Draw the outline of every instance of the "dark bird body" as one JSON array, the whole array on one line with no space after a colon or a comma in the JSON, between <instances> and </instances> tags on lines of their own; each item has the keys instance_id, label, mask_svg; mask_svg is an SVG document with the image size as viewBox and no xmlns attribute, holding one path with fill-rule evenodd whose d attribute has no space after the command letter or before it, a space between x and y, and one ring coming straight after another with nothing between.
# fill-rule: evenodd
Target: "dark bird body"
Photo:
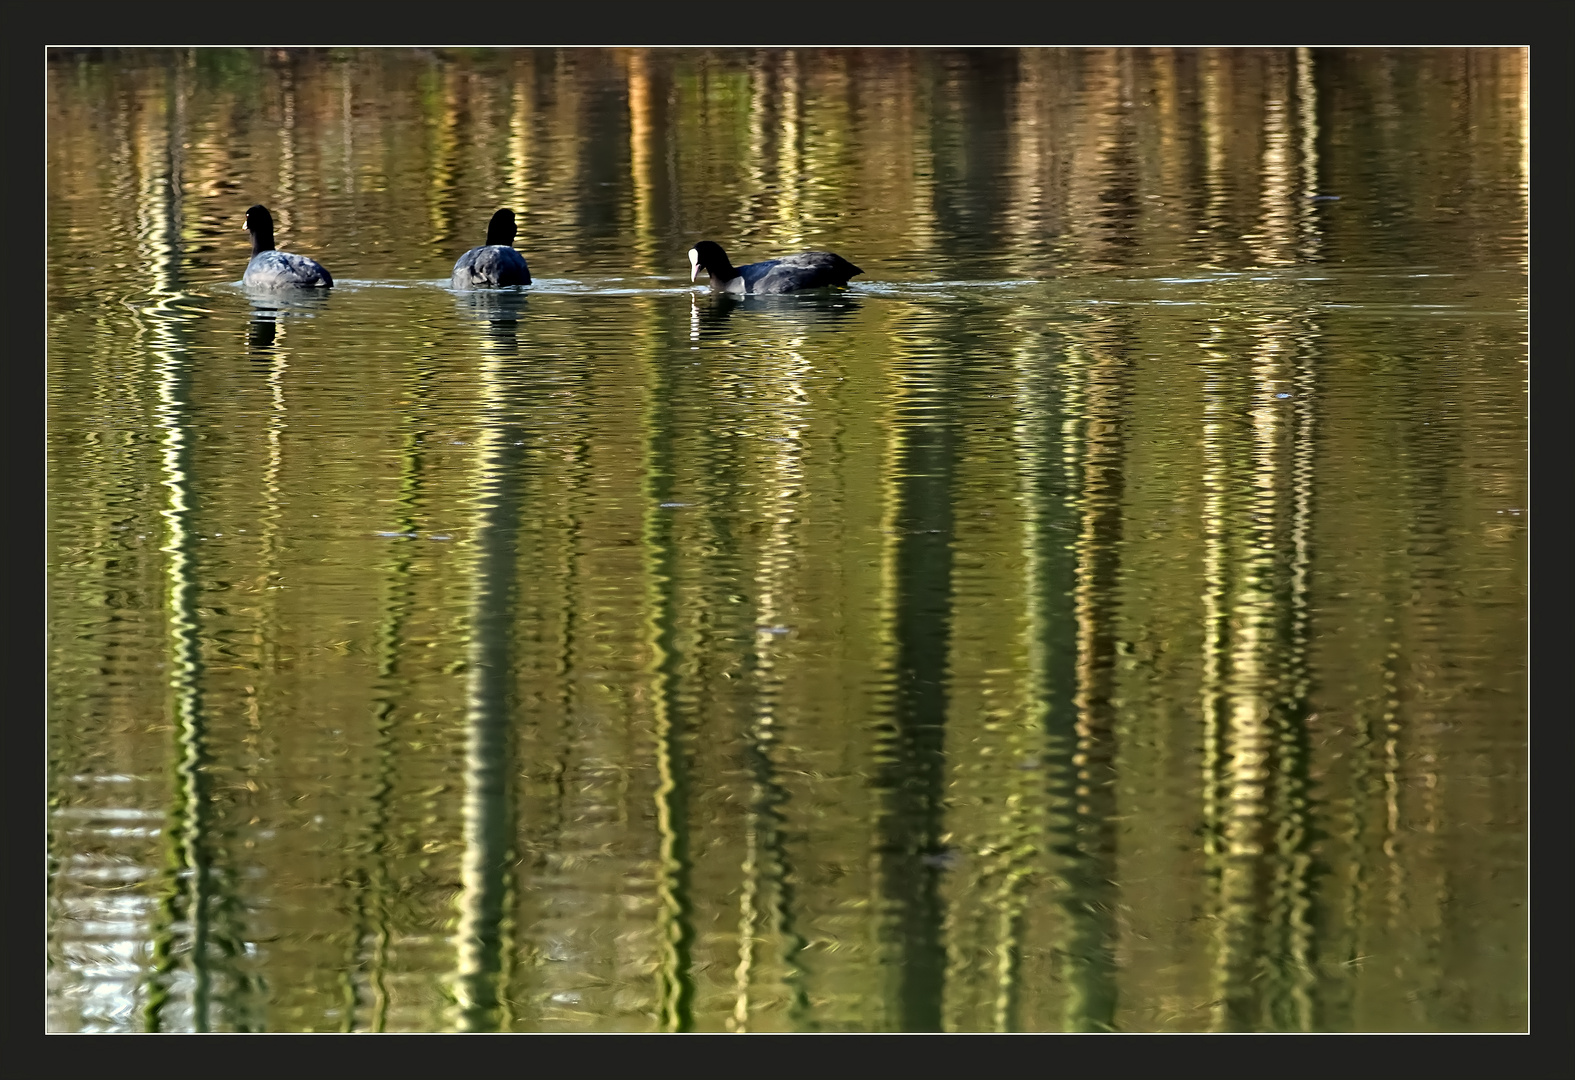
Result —
<instances>
[{"instance_id":1,"label":"dark bird body","mask_svg":"<svg viewBox=\"0 0 1575 1080\"><path fill-rule=\"evenodd\" d=\"M270 212L261 205L254 205L247 210L244 228L252 237L252 255L243 276L243 285L253 288L290 288L333 287L333 279L324 267L312 259L296 254L278 251L274 247L274 228Z\"/></svg>"},{"instance_id":2,"label":"dark bird body","mask_svg":"<svg viewBox=\"0 0 1575 1080\"><path fill-rule=\"evenodd\" d=\"M452 271L451 285L456 289L521 286L532 284L526 260L512 246L516 233L514 213L508 209L500 209L492 217L489 223L485 245L467 250L457 261Z\"/></svg>"},{"instance_id":3,"label":"dark bird body","mask_svg":"<svg viewBox=\"0 0 1575 1080\"><path fill-rule=\"evenodd\" d=\"M812 251L737 267L732 266L724 250L713 241L700 241L689 251L693 280L698 280L702 269L709 274L709 283L712 291L735 294L775 294L846 285L851 277L861 274L863 270L832 252Z\"/></svg>"}]
</instances>

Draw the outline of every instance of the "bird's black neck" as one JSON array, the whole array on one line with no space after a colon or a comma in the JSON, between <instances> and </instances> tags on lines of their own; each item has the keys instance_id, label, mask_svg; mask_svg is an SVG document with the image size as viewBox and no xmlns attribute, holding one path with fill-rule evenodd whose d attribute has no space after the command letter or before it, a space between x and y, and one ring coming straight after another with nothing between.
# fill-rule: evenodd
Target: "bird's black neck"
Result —
<instances>
[{"instance_id":1,"label":"bird's black neck","mask_svg":"<svg viewBox=\"0 0 1575 1080\"><path fill-rule=\"evenodd\" d=\"M486 246L511 246L515 237L516 229L507 223L489 223L486 241Z\"/></svg>"},{"instance_id":2,"label":"bird's black neck","mask_svg":"<svg viewBox=\"0 0 1575 1080\"><path fill-rule=\"evenodd\" d=\"M275 246L272 228L250 232L252 244L252 255L255 256L265 251L274 250Z\"/></svg>"}]
</instances>

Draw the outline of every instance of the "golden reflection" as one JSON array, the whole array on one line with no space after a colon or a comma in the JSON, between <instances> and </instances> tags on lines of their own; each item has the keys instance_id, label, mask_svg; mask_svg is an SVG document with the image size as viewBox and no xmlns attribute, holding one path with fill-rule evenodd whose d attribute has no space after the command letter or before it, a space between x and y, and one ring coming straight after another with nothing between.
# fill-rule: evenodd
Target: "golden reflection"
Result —
<instances>
[{"instance_id":1,"label":"golden reflection","mask_svg":"<svg viewBox=\"0 0 1575 1080\"><path fill-rule=\"evenodd\" d=\"M1059 165L1056 142L1061 133L1055 110L1057 59L1052 53L1034 50L1021 58L1021 72L1013 87L1011 122L1006 133L1014 145L1009 157L1012 204L1005 217L1017 257L1026 260L1059 231L1063 181Z\"/></svg>"},{"instance_id":2,"label":"golden reflection","mask_svg":"<svg viewBox=\"0 0 1575 1080\"><path fill-rule=\"evenodd\" d=\"M872 771L876 776L894 754L894 730L900 643L898 622L901 602L900 574L902 494L900 473L906 437L896 418L911 396L905 378L892 377L882 409L885 446L879 462L880 498L877 619L871 633L875 640L871 664L879 681L877 704L867 723L873 748ZM894 875L887 837L890 827L885 819L898 813L889 789L878 789L867 845L871 892L865 903L880 914L875 966L879 973L878 1008L872 1003L870 1021L880 1031L900 1030L900 969L903 959L901 946L889 927L896 919L887 895Z\"/></svg>"},{"instance_id":3,"label":"golden reflection","mask_svg":"<svg viewBox=\"0 0 1575 1080\"><path fill-rule=\"evenodd\" d=\"M1311 785L1311 741L1316 733L1316 716L1310 713L1311 678L1308 651L1313 637L1309 588L1312 559L1310 540L1314 510L1317 388L1316 371L1320 358L1315 331L1305 327L1298 340L1292 379L1291 509L1289 607L1290 641L1285 676L1288 691L1281 732L1281 833L1282 865L1286 879L1285 894L1286 958L1291 971L1291 990L1296 1030L1309 1031L1319 1028L1314 1011L1317 948L1313 907L1315 902L1313 816L1309 793ZM1316 235L1310 228L1303 237L1315 243Z\"/></svg>"},{"instance_id":4,"label":"golden reflection","mask_svg":"<svg viewBox=\"0 0 1575 1080\"><path fill-rule=\"evenodd\" d=\"M1126 112L1131 92L1130 60L1121 50L1097 50L1084 55L1082 69L1090 108L1080 114L1079 124L1069 134L1080 166L1073 169L1067 182L1066 231L1082 258L1095 265L1120 264L1126 258L1123 242L1131 223L1122 205L1134 198L1130 140L1132 135Z\"/></svg>"},{"instance_id":5,"label":"golden reflection","mask_svg":"<svg viewBox=\"0 0 1575 1080\"><path fill-rule=\"evenodd\" d=\"M1313 50L1301 46L1295 53L1296 87L1298 123L1301 137L1300 152L1301 174L1300 194L1301 200L1299 229L1300 233L1299 254L1303 260L1316 260L1322 248L1316 198L1320 195L1320 172L1317 145L1319 136L1318 109Z\"/></svg>"},{"instance_id":6,"label":"golden reflection","mask_svg":"<svg viewBox=\"0 0 1575 1080\"><path fill-rule=\"evenodd\" d=\"M1234 87L1228 85L1229 69L1224 50L1210 49L1203 52L1200 126L1203 144L1204 190L1200 243L1202 264L1217 268L1228 259L1230 252L1226 239L1229 229L1230 191L1231 187L1228 173L1230 93Z\"/></svg>"},{"instance_id":7,"label":"golden reflection","mask_svg":"<svg viewBox=\"0 0 1575 1080\"><path fill-rule=\"evenodd\" d=\"M203 663L193 546L195 500L191 478L190 385L187 351L181 332L179 262L180 206L179 145L185 139L177 108L169 102L166 128L150 124L139 131L138 255L152 276L149 300L139 306L138 334L147 333L158 379L157 422L161 432L162 483L167 492L168 506L162 511L167 531L164 543L169 686L176 739L174 771L178 779L167 816L166 880L159 921L153 932L152 971L143 1017L148 1030L163 1030L179 961L176 953L190 950L191 1029L202 1032L213 1028L212 975L209 955L213 880L207 851L210 817L205 718L202 685ZM178 71L172 97L184 96ZM176 944L177 935L185 936L185 950Z\"/></svg>"},{"instance_id":8,"label":"golden reflection","mask_svg":"<svg viewBox=\"0 0 1575 1080\"><path fill-rule=\"evenodd\" d=\"M781 182L791 182L791 174L772 176L766 168L767 140L772 135L768 131L768 113L777 107L771 76L772 63L767 54L755 54L749 65L749 97L747 111L748 145L743 158L743 170L746 181L738 190L739 206L735 212L736 220L753 224L759 223L763 216L761 204L770 198L770 189L781 187Z\"/></svg>"},{"instance_id":9,"label":"golden reflection","mask_svg":"<svg viewBox=\"0 0 1575 1080\"><path fill-rule=\"evenodd\" d=\"M51 754L66 809L96 810L85 776L138 784L135 810L170 815L162 833L52 831L53 1000L69 1024L331 1028L1014 1029L1513 1027L1524 1011L1513 980L1519 796L1515 790L1516 524L1521 288L1527 157L1525 55L1299 50L758 51L327 56L236 53L50 60ZM533 295L512 353L419 288L453 264L446 241L411 257L410 287L338 290L316 318L256 319L236 293L236 192L274 190L285 229L315 228L317 203L356 258L381 259L391 219L446 234L462 200L513 204L545 243L657 274L675 233L734 218L754 258L843 229L872 257L850 304L722 311L682 296ZM150 900L114 933L147 984L110 993L88 889ZM80 866L108 852L148 884L89 886ZM1368 274L1375 260L1434 262L1453 251L1464 264L1406 278ZM1320 275L1191 272L1319 261ZM423 518L460 542L401 539ZM1371 222L1381 202L1437 210ZM984 281L983 258L1000 258L1015 280ZM1354 291L1388 307L1339 308Z\"/></svg>"},{"instance_id":10,"label":"golden reflection","mask_svg":"<svg viewBox=\"0 0 1575 1080\"><path fill-rule=\"evenodd\" d=\"M1293 132L1289 81L1282 55L1276 50L1267 56L1266 97L1264 104L1264 136L1259 194L1259 218L1255 234L1248 237L1256 262L1261 265L1288 265L1297 262L1297 235L1302 216L1295 205L1302 188L1297 182L1297 170L1292 151Z\"/></svg>"},{"instance_id":11,"label":"golden reflection","mask_svg":"<svg viewBox=\"0 0 1575 1080\"><path fill-rule=\"evenodd\" d=\"M418 371L405 392L412 407L405 415L406 431L402 440L396 514L389 522L389 531L401 537L393 542L384 577L384 592L374 648L377 666L372 711L375 762L373 786L368 796L371 806L361 843L364 865L355 898L355 932L343 1031L387 1032L391 997L388 982L391 946L394 942L392 907L398 898L398 885L390 871L390 857L396 840L389 827L394 817L398 752L396 737L401 703L401 652L417 600L413 579L414 538L423 501L425 425L419 423L429 394L431 371ZM363 1004L367 1004L365 1025L358 1024Z\"/></svg>"},{"instance_id":12,"label":"golden reflection","mask_svg":"<svg viewBox=\"0 0 1575 1080\"><path fill-rule=\"evenodd\" d=\"M277 204L273 211L279 222L279 238L282 244L297 225L295 212L297 191L296 130L296 91L293 67L288 61L279 68L281 99L281 119L279 127L279 154Z\"/></svg>"},{"instance_id":13,"label":"golden reflection","mask_svg":"<svg viewBox=\"0 0 1575 1080\"><path fill-rule=\"evenodd\" d=\"M1310 337L1282 319L1252 324L1255 347L1250 371L1241 373L1234 361L1230 329L1217 322L1205 351L1203 452L1205 564L1204 788L1205 847L1214 890L1214 992L1209 1007L1214 1030L1312 1030L1312 988L1314 977L1311 941L1312 870L1307 793L1307 732L1308 540L1313 480L1310 363L1294 356ZM1233 404L1242 400L1248 407L1241 417Z\"/></svg>"},{"instance_id":14,"label":"golden reflection","mask_svg":"<svg viewBox=\"0 0 1575 1080\"><path fill-rule=\"evenodd\" d=\"M1023 958L1032 887L1045 873L1046 820L1051 808L1046 796L1044 764L1051 749L1051 713L1065 711L1064 688L1057 686L1054 638L1059 630L1063 561L1055 556L1058 540L1051 527L1060 509L1055 491L1059 465L1037 428L1058 411L1047 373L1045 341L1024 331L1013 353L1013 444L1018 460L1016 500L1020 514L1022 614L1008 624L1020 652L1015 706L998 720L1001 743L997 768L1008 771L990 777L1008 791L991 833L981 838L976 886L995 915L987 950L993 958L992 986L986 1014L991 1031L1022 1031ZM978 1021L953 1024L953 1030L974 1030Z\"/></svg>"},{"instance_id":15,"label":"golden reflection","mask_svg":"<svg viewBox=\"0 0 1575 1080\"><path fill-rule=\"evenodd\" d=\"M1050 127L1053 118L1048 107L1050 97L1046 67L1048 58L1042 53L1035 52L1023 58L1022 73L1014 83L1013 116L1008 132L1015 142L1012 172L1015 208L1009 218L1020 241L1028 238L1032 230L1046 228L1047 179L1045 165L1052 152Z\"/></svg>"},{"instance_id":16,"label":"golden reflection","mask_svg":"<svg viewBox=\"0 0 1575 1080\"><path fill-rule=\"evenodd\" d=\"M1203 651L1201 677L1202 753L1203 775L1201 789L1204 852L1213 862L1223 854L1224 820L1221 799L1224 774L1225 732L1226 567L1228 555L1226 523L1229 489L1225 421L1229 409L1224 376L1230 360L1219 344L1224 328L1216 324L1209 327L1210 340L1204 343L1203 418L1201 434L1202 454L1203 623Z\"/></svg>"},{"instance_id":17,"label":"golden reflection","mask_svg":"<svg viewBox=\"0 0 1575 1080\"><path fill-rule=\"evenodd\" d=\"M588 868L609 849L611 840L638 815L629 811L639 796L621 781L611 793L603 783L611 758L631 774L648 759L648 747L625 740L619 726L635 726L614 710L628 707L607 698L605 681L595 675L606 664L604 612L598 610L594 597L607 572L595 559L597 476L611 466L593 453L604 444L593 422L592 395L573 375L555 377L533 370L533 395L548 401L559 422L541 427L525 411L524 426L534 441L522 502L526 506L550 492L550 508L522 520L515 608L518 634L537 646L522 648L516 670L521 703L514 728L519 744L519 883L515 908L520 940L514 977L504 985L518 1006L514 1026L523 1031L585 1026L592 1014L580 998L596 966L608 959L586 948L588 925L605 916L611 896L597 895L594 915L581 907L588 892L569 868ZM620 940L619 985L644 988L656 950L644 932ZM624 896L622 909L639 921L650 898ZM606 714L619 721L606 730L587 721ZM586 822L615 822L605 832ZM649 1011L642 994L641 1015Z\"/></svg>"},{"instance_id":18,"label":"golden reflection","mask_svg":"<svg viewBox=\"0 0 1575 1080\"><path fill-rule=\"evenodd\" d=\"M542 159L545 183L537 183L537 204L545 218L541 224L555 234L570 235L576 230L576 212L583 194L583 149L588 136L587 126L590 122L583 84L568 68L568 50L555 51L550 76L552 98L539 115L545 129L551 133L538 155Z\"/></svg>"},{"instance_id":19,"label":"golden reflection","mask_svg":"<svg viewBox=\"0 0 1575 1080\"><path fill-rule=\"evenodd\" d=\"M872 717L877 803L871 874L878 914L877 947L885 984L885 1026L900 1031L937 1031L943 1028L945 991L945 906L940 877L950 858L945 830L945 751L952 684L946 662L952 639L954 508L952 504L957 469L952 386L942 355L925 344L924 324L915 319L919 346L893 366L886 407L889 411L886 460L882 462L885 497L882 587L877 605L882 623L878 631L880 696L877 715Z\"/></svg>"},{"instance_id":20,"label":"golden reflection","mask_svg":"<svg viewBox=\"0 0 1575 1080\"><path fill-rule=\"evenodd\" d=\"M512 716L515 600L523 434L517 423L508 370L516 361L517 347L510 347L510 323L488 327L505 340L486 339L479 374L479 427L472 489L475 515L471 541L473 586L468 629L461 876L454 985L457 1028L469 1031L510 1030L514 1007L506 991L514 950L514 889L515 835Z\"/></svg>"},{"instance_id":21,"label":"golden reflection","mask_svg":"<svg viewBox=\"0 0 1575 1080\"><path fill-rule=\"evenodd\" d=\"M1229 768L1228 664L1229 588L1226 571L1230 561L1229 530L1231 485L1227 420L1230 410L1227 377L1231 360L1222 343L1224 328L1217 323L1209 327L1210 340L1204 344L1202 435L1204 495L1202 513L1204 590L1202 600L1204 626L1201 692L1203 753L1202 812L1204 824L1204 849L1218 894L1222 897L1229 864L1229 825L1226 796ZM1226 959L1230 945L1225 933L1227 922L1219 912L1215 913L1215 985L1211 1009L1213 1029L1220 1030L1226 1023L1225 1005L1230 976Z\"/></svg>"},{"instance_id":22,"label":"golden reflection","mask_svg":"<svg viewBox=\"0 0 1575 1080\"><path fill-rule=\"evenodd\" d=\"M1530 100L1529 49L1521 49L1514 52L1517 62L1515 71L1518 93L1518 106L1520 161L1518 191L1523 209L1523 219L1527 237L1529 233L1530 139ZM1523 269L1529 272L1529 244L1521 249L1519 260Z\"/></svg>"},{"instance_id":23,"label":"golden reflection","mask_svg":"<svg viewBox=\"0 0 1575 1080\"><path fill-rule=\"evenodd\" d=\"M1269 692L1274 676L1267 668L1272 614L1273 537L1278 485L1277 416L1273 406L1254 394L1247 455L1242 452L1240 432L1225 432L1221 450L1241 464L1252 462L1248 477L1231 468L1233 513L1216 525L1236 550L1223 601L1228 638L1221 649L1225 672L1222 688L1222 856L1217 865L1219 916L1217 967L1218 991L1214 1011L1215 1030L1241 1030L1255 1027L1242 998L1259 972L1254 966L1270 962L1257 949L1258 881L1266 852L1264 838L1269 831L1268 800L1272 736Z\"/></svg>"},{"instance_id":24,"label":"golden reflection","mask_svg":"<svg viewBox=\"0 0 1575 1080\"><path fill-rule=\"evenodd\" d=\"M937 240L935 187L936 173L934 134L930 113L931 94L912 55L883 53L860 89L862 112L858 134L863 146L861 184L883 195L866 206L865 236L872 238L883 233L903 235L903 249L915 261L933 254Z\"/></svg>"},{"instance_id":25,"label":"golden reflection","mask_svg":"<svg viewBox=\"0 0 1575 1080\"><path fill-rule=\"evenodd\" d=\"M754 644L755 694L746 743L753 779L745 819L745 852L739 924L739 959L735 974L735 1003L731 1019L734 1031L750 1030L751 987L756 976L755 948L761 914L768 914L778 948L779 976L789 992L789 1021L802 1020L806 1007L804 976L797 956L805 943L793 928L788 882L791 875L781 833L782 804L787 800L778 776L784 745L783 695L789 647L786 631L796 616L791 602L797 577L805 482L803 468L809 404L806 382L812 373L801 336L782 343L783 369L773 381L776 426L765 484L767 503L761 510L768 529L759 553L754 590L756 605Z\"/></svg>"},{"instance_id":26,"label":"golden reflection","mask_svg":"<svg viewBox=\"0 0 1575 1080\"><path fill-rule=\"evenodd\" d=\"M804 195L805 162L803 151L806 137L801 121L805 107L801 87L801 75L798 52L788 49L782 56L777 74L781 85L781 96L777 107L780 115L774 176L778 194L771 236L786 247L795 248L806 243L803 228L805 214Z\"/></svg>"},{"instance_id":27,"label":"golden reflection","mask_svg":"<svg viewBox=\"0 0 1575 1080\"><path fill-rule=\"evenodd\" d=\"M741 869L742 884L739 901L738 944L738 962L734 972L734 1009L729 1019L731 1030L742 1033L749 1032L750 995L755 954L758 894L760 890L758 849L759 845L758 821L752 819L746 823L744 836L745 856Z\"/></svg>"},{"instance_id":28,"label":"golden reflection","mask_svg":"<svg viewBox=\"0 0 1575 1080\"><path fill-rule=\"evenodd\" d=\"M663 504L673 503L673 429L670 376L659 357L646 356L647 390L643 421L642 546L649 702L658 786L654 796L658 839L656 1001L658 1029L672 1033L693 1028L692 922L688 773L685 720L678 698L678 660L674 639L677 601L675 579L677 557L672 513Z\"/></svg>"},{"instance_id":29,"label":"golden reflection","mask_svg":"<svg viewBox=\"0 0 1575 1080\"><path fill-rule=\"evenodd\" d=\"M1253 374L1256 494L1252 517L1267 586L1261 618L1269 635L1262 643L1265 680L1256 691L1264 703L1270 740L1264 828L1269 895L1260 948L1272 973L1264 982L1265 1018L1256 1023L1272 1029L1306 1031L1312 1028L1308 984L1312 974L1306 947L1309 898L1305 780L1305 680L1301 675L1306 642L1301 617L1306 597L1298 591L1297 537L1297 456L1299 436L1295 406L1287 406L1283 388L1293 385L1296 336L1293 326L1282 319L1261 323Z\"/></svg>"},{"instance_id":30,"label":"golden reflection","mask_svg":"<svg viewBox=\"0 0 1575 1080\"><path fill-rule=\"evenodd\" d=\"M630 168L634 197L634 228L641 271L655 274L660 261L655 230L657 210L654 204L656 153L660 136L656 123L658 117L657 90L652 78L650 50L636 49L629 52L626 59L630 133Z\"/></svg>"},{"instance_id":31,"label":"golden reflection","mask_svg":"<svg viewBox=\"0 0 1575 1080\"><path fill-rule=\"evenodd\" d=\"M340 66L341 96L341 122L343 146L343 181L345 194L354 195L356 190L355 173L353 92L353 64L345 63Z\"/></svg>"},{"instance_id":32,"label":"golden reflection","mask_svg":"<svg viewBox=\"0 0 1575 1080\"><path fill-rule=\"evenodd\" d=\"M1120 552L1125 444L1121 417L1127 392L1125 365L1108 340L1121 332L1114 324L1102 321L1097 331L1082 334L1086 343L1068 350L1082 387L1082 432L1072 596L1075 643L1074 739L1070 797L1063 811L1070 819L1065 868L1065 926L1063 970L1067 985L1064 1029L1072 1031L1108 1031L1116 1028L1115 939L1113 871L1115 802L1116 716L1112 707L1115 648L1114 604Z\"/></svg>"},{"instance_id":33,"label":"golden reflection","mask_svg":"<svg viewBox=\"0 0 1575 1080\"><path fill-rule=\"evenodd\" d=\"M266 604L271 604L265 593L281 589L281 525L283 498L281 483L284 455L283 439L288 426L288 411L285 390L289 364L289 351L281 348L276 350L269 363L267 381L270 403L266 432L267 459L263 470L262 485L264 503L260 521L261 554L256 589ZM267 641L258 642L263 649L271 648L274 635L259 627ZM287 337L284 326L279 326L280 339Z\"/></svg>"},{"instance_id":34,"label":"golden reflection","mask_svg":"<svg viewBox=\"0 0 1575 1080\"><path fill-rule=\"evenodd\" d=\"M1153 92L1157 140L1155 169L1158 175L1151 195L1157 197L1167 219L1178 223L1186 220L1172 204L1185 202L1180 196L1193 186L1189 174L1193 167L1193 131L1184 125L1184 91L1180 69L1184 62L1190 68L1196 60L1192 50L1156 49L1149 54L1148 75ZM1190 107L1192 86L1186 86L1186 106Z\"/></svg>"},{"instance_id":35,"label":"golden reflection","mask_svg":"<svg viewBox=\"0 0 1575 1080\"><path fill-rule=\"evenodd\" d=\"M454 235L453 198L461 144L456 88L454 84L456 73L449 71L440 76L436 92L422 95L427 114L426 120L434 145L428 158L425 197L431 234L426 241L432 245L441 245Z\"/></svg>"},{"instance_id":36,"label":"golden reflection","mask_svg":"<svg viewBox=\"0 0 1575 1080\"><path fill-rule=\"evenodd\" d=\"M1381 733L1380 737L1382 781L1385 811L1382 850L1387 859L1388 881L1386 927L1391 933L1403 931L1407 905L1405 865L1401 849L1403 824L1401 802L1401 757L1399 747L1401 706L1398 667L1402 661L1400 642L1392 638L1388 642L1383 670L1384 690ZM1395 619L1391 616L1384 621L1391 624Z\"/></svg>"},{"instance_id":37,"label":"golden reflection","mask_svg":"<svg viewBox=\"0 0 1575 1080\"><path fill-rule=\"evenodd\" d=\"M502 146L498 147L496 117L499 99L505 102L505 108L513 107L514 99L500 79L478 77L476 72L466 72L460 85L461 103L459 116L467 165L461 169L466 173L496 176L500 180L512 172L512 163L506 158L499 162L500 151L507 155L513 133L506 114L504 120L506 137ZM494 180L489 194L498 190L499 180Z\"/></svg>"},{"instance_id":38,"label":"golden reflection","mask_svg":"<svg viewBox=\"0 0 1575 1080\"><path fill-rule=\"evenodd\" d=\"M516 70L508 126L509 131L507 168L509 182L506 194L511 208L515 209L517 218L522 222L528 218L532 202L530 175L531 156L530 125L536 111L529 82L524 73Z\"/></svg>"}]
</instances>

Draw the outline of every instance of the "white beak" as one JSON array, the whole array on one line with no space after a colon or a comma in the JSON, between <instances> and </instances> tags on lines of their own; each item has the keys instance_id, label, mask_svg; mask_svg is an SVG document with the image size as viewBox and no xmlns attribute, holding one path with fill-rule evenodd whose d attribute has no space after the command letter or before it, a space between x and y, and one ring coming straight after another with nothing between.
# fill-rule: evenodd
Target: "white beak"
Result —
<instances>
[{"instance_id":1,"label":"white beak","mask_svg":"<svg viewBox=\"0 0 1575 1080\"><path fill-rule=\"evenodd\" d=\"M700 272L700 268L697 251L691 248L688 253L689 260L692 268L691 279L692 282L698 280L698 276Z\"/></svg>"}]
</instances>

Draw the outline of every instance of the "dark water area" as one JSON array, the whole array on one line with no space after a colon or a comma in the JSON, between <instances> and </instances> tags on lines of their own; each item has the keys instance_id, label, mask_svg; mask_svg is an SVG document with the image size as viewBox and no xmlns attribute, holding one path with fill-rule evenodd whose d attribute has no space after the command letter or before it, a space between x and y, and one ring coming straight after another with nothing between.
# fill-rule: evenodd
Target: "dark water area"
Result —
<instances>
[{"instance_id":1,"label":"dark water area","mask_svg":"<svg viewBox=\"0 0 1575 1080\"><path fill-rule=\"evenodd\" d=\"M134 51L52 54L48 66L48 1018L54 1031L1524 1031L1526 1022L1527 80L1521 49L566 51ZM690 284L687 249L717 240L737 262L827 248L864 268L845 291L730 300ZM247 293L244 212L270 206L282 248L318 259L337 284L314 296ZM449 268L506 205L535 282L527 290L454 292Z\"/></svg>"}]
</instances>

